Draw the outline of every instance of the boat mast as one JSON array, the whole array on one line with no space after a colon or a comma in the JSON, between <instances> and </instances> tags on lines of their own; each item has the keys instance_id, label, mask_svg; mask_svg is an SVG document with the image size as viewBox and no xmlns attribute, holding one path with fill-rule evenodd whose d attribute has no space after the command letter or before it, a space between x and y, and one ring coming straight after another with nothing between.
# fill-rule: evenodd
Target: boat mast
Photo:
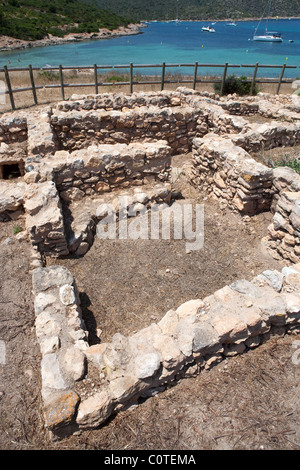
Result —
<instances>
[{"instance_id":1,"label":"boat mast","mask_svg":"<svg viewBox=\"0 0 300 470\"><path fill-rule=\"evenodd\" d=\"M263 12L261 19L260 19L258 24L255 30L254 35L255 36L258 29L263 18L264 18L266 7L267 9L267 5L266 5ZM270 12L270 8L271 0L270 0L269 5L269 7L268 16ZM267 31L267 26L266 29Z\"/></svg>"},{"instance_id":2,"label":"boat mast","mask_svg":"<svg viewBox=\"0 0 300 470\"><path fill-rule=\"evenodd\" d=\"M268 25L268 21L270 16L271 6L272 0L269 1L269 6L267 18L266 25L265 33L267 33Z\"/></svg>"}]
</instances>

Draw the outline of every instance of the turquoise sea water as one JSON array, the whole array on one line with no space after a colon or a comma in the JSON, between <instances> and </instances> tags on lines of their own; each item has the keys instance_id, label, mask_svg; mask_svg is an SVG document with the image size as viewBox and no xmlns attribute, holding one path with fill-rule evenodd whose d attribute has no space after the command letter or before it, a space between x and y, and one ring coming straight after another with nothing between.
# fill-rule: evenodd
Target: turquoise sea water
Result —
<instances>
[{"instance_id":1,"label":"turquoise sea water","mask_svg":"<svg viewBox=\"0 0 300 470\"><path fill-rule=\"evenodd\" d=\"M31 65L41 67L47 64L54 66L61 64L72 66L103 65L130 64L160 64L164 61L168 64L187 63L223 64L227 62L231 64L258 64L296 65L297 69L286 70L285 76L294 77L300 77L300 19L269 20L268 31L281 31L283 38L283 43L273 43L255 42L251 39L259 21L237 22L237 26L229 26L227 22L217 22L214 26L216 33L206 33L201 31L202 26L210 25L210 22L152 22L142 29L142 34L103 40L93 40L53 46L39 47L23 50L0 53L0 66L19 67ZM260 69L258 76L265 76L274 77L280 74L280 69ZM201 67L198 75L219 72L220 70ZM240 74L251 73L251 69L231 69L227 72ZM181 73L188 74L193 74L193 68L181 68ZM159 73L157 69L147 69L147 74L155 74ZM261 28L259 32L263 32L265 24L261 23ZM175 72L179 70L173 68L169 71Z\"/></svg>"}]
</instances>

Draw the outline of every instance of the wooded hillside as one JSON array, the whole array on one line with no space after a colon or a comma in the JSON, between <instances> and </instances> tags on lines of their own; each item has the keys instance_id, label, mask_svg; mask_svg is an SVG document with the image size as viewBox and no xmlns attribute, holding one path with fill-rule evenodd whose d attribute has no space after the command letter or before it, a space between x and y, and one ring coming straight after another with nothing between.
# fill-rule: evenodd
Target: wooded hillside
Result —
<instances>
[{"instance_id":1,"label":"wooded hillside","mask_svg":"<svg viewBox=\"0 0 300 470\"><path fill-rule=\"evenodd\" d=\"M129 17L136 21L143 20L166 20L177 19L195 20L218 19L239 19L251 17L256 18L262 16L264 10L267 12L268 0L81 0L98 6L124 16ZM274 16L281 16L285 17L300 16L300 0L274 0L272 3L272 9L271 14Z\"/></svg>"},{"instance_id":2,"label":"wooded hillside","mask_svg":"<svg viewBox=\"0 0 300 470\"><path fill-rule=\"evenodd\" d=\"M103 10L95 5L92 6L76 0L2 0L0 3L0 35L4 35L25 40L36 40L44 38L49 34L61 37L69 33L91 33L96 32L101 28L115 29L119 26L127 26L129 21L112 12Z\"/></svg>"}]
</instances>

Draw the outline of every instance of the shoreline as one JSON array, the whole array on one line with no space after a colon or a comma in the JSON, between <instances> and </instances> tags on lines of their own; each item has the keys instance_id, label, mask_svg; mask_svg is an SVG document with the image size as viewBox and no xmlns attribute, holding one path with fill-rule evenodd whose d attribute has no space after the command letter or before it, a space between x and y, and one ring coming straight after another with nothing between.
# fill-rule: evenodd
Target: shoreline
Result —
<instances>
[{"instance_id":1,"label":"shoreline","mask_svg":"<svg viewBox=\"0 0 300 470\"><path fill-rule=\"evenodd\" d=\"M262 18L256 17L258 18L244 18L236 20L231 18L225 19L214 19L214 18L202 20L175 20L152 20L150 21L144 20L138 23L130 23L127 27L121 26L116 29L111 31L105 28L100 29L97 33L71 33L63 37L58 37L50 35L40 40L32 41L28 41L6 36L0 36L0 52L8 52L16 50L29 49L35 47L42 47L56 45L93 40L109 39L118 37L142 34L141 30L147 27L151 22L168 23L179 21L180 22L196 22L200 23L217 22L235 22L258 21ZM300 19L300 16L294 17L270 17L271 20L290 20Z\"/></svg>"},{"instance_id":2,"label":"shoreline","mask_svg":"<svg viewBox=\"0 0 300 470\"><path fill-rule=\"evenodd\" d=\"M102 28L96 33L71 33L63 37L58 37L50 35L47 37L40 40L32 41L28 41L10 37L8 36L0 36L0 52L6 52L23 49L29 49L35 47L41 47L64 44L74 42L79 42L93 40L107 39L125 36L141 34L141 29L146 27L147 25L142 23L130 24L126 27L122 26L116 29L111 31L106 28Z\"/></svg>"}]
</instances>

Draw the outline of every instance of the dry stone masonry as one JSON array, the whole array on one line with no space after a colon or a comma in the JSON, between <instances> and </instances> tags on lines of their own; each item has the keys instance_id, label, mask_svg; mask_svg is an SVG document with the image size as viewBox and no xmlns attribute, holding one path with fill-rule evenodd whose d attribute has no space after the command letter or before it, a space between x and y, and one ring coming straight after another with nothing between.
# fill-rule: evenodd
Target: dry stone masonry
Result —
<instances>
[{"instance_id":1,"label":"dry stone masonry","mask_svg":"<svg viewBox=\"0 0 300 470\"><path fill-rule=\"evenodd\" d=\"M291 267L283 268L282 272L266 271L251 281L241 280L223 288L203 299L193 299L168 312L161 320L128 337L115 333L111 343L102 343L91 346L87 344L87 333L80 314L80 307L75 282L70 272L60 265L36 269L33 274L33 288L35 296L36 329L42 356L42 394L45 406L44 413L46 427L59 435L63 425L71 430L95 428L102 424L113 414L133 403L141 396L151 395L153 391L161 390L171 382L185 376L191 376L220 362L223 358L232 356L259 345L266 336L287 330L292 331L299 328L300 310L300 263ZM81 381L90 367L93 371L94 386L80 398Z\"/></svg>"},{"instance_id":2,"label":"dry stone masonry","mask_svg":"<svg viewBox=\"0 0 300 470\"><path fill-rule=\"evenodd\" d=\"M212 94L179 88L159 93L107 94L86 96L74 95L72 99L42 108L3 115L0 120L0 221L25 217L27 235L32 245L32 278L36 334L40 346L43 410L45 425L53 437L80 430L98 427L111 416L143 397L156 393L178 379L198 373L229 357L257 346L272 334L299 331L300 313L300 177L290 168L271 168L255 160L251 154L273 148L300 145L300 99L296 96L274 96L260 94L256 97L236 98L221 98ZM267 270L250 281L239 280L202 299L193 299L167 312L161 320L126 338L117 332L109 343L89 344L88 333L82 317L76 282L71 272L54 262L55 257L84 256L93 243L97 224L103 215L97 208L110 203L119 217L118 197L126 194L128 217L149 210L153 204L172 204L177 195L172 189L171 171L172 156L188 152L192 154L192 166L186 170L192 184L202 195L217 198L221 208L249 216L270 210L274 217L262 242L275 258L287 260L282 272Z\"/></svg>"},{"instance_id":3,"label":"dry stone masonry","mask_svg":"<svg viewBox=\"0 0 300 470\"><path fill-rule=\"evenodd\" d=\"M57 138L59 147L66 150L73 150L85 147L100 142L109 144L126 143L126 144L143 141L166 139L172 150L172 153L189 151L192 137L197 133L201 134L206 131L202 118L201 112L188 106L182 107L158 108L152 106L123 111L106 111L102 110L92 111L75 111L65 112L57 111L51 115L51 124Z\"/></svg>"},{"instance_id":4,"label":"dry stone masonry","mask_svg":"<svg viewBox=\"0 0 300 470\"><path fill-rule=\"evenodd\" d=\"M201 188L203 191L212 192L220 199L220 203L223 208L227 206L240 212L250 215L270 209L273 192L272 188L273 170L253 160L247 152L242 148L235 145L230 139L212 134L208 134L201 139L195 138L193 141L193 152L194 164L192 181L195 186Z\"/></svg>"}]
</instances>

